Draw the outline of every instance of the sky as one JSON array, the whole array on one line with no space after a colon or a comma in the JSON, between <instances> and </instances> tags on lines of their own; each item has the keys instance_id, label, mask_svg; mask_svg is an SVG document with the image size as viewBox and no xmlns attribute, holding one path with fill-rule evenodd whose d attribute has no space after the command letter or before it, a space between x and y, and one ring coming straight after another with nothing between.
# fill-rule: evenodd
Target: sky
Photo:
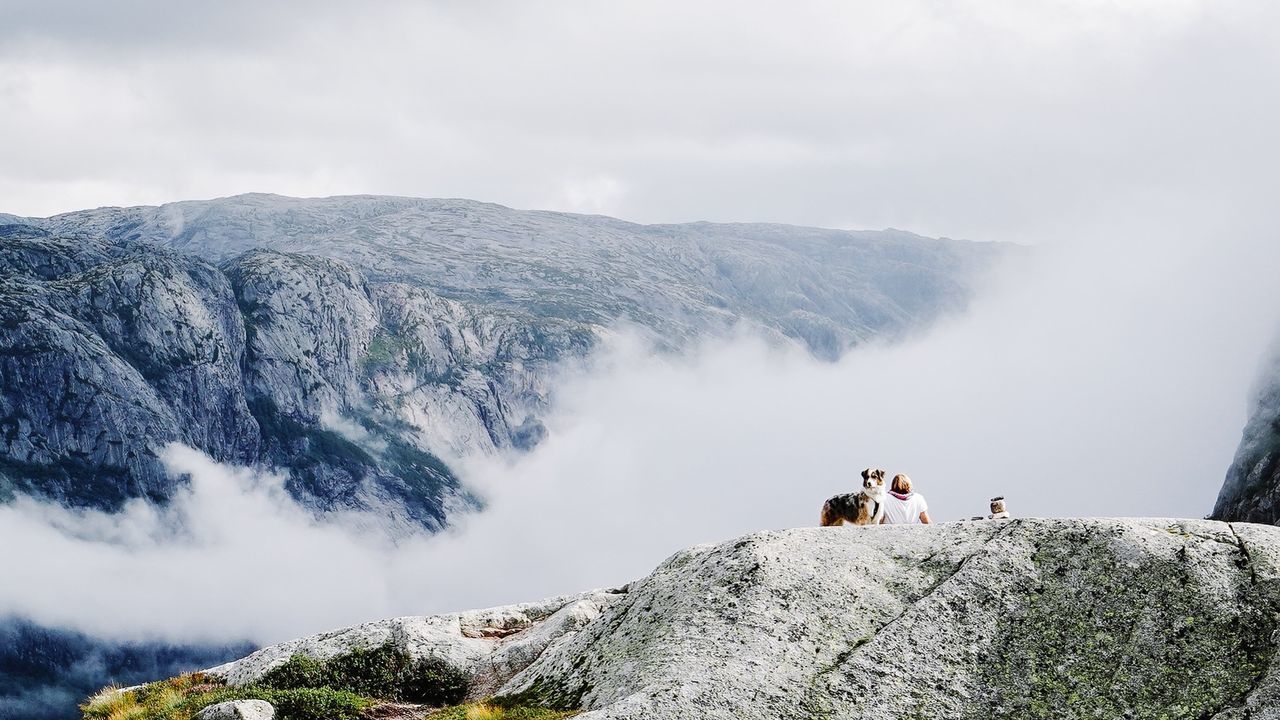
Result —
<instances>
[{"instance_id":1,"label":"sky","mask_svg":"<svg viewBox=\"0 0 1280 720\"><path fill-rule=\"evenodd\" d=\"M992 494L1005 494L1015 516L1201 516L1209 511L1239 438L1258 370L1280 322L1276 114L1280 106L1280 5L1233 0L896 2L134 3L0 2L0 211L37 216L104 204L156 203L256 191L304 196L355 193L464 197L522 207L605 213L636 221L775 221L848 228L897 227L929 235L1028 243L1036 250L984 280L972 307L897 345L870 344L829 363L742 332L666 356L625 331L559 380L547 440L527 456L465 459L459 470L490 502L446 534L387 542L360 532L362 518L338 516L319 524L288 502L271 474L218 465L184 447L169 449L169 465L195 482L168 512L138 504L119 517L24 502L0 508L0 547L31 547L28 553L0 553L0 611L125 637L271 641L382 616L485 606L629 582L681 547L757 530L813 524L822 498L844 490L865 464L910 473L940 520L981 514Z\"/></svg>"},{"instance_id":2,"label":"sky","mask_svg":"<svg viewBox=\"0 0 1280 720\"><path fill-rule=\"evenodd\" d=\"M517 207L605 213L637 221L773 221L848 228L900 227L929 235L1038 243L1058 239L1098 208L1159 195L1170 202L1264 203L1278 157L1270 135L1280 93L1280 6L1260 0L994 0L862 2L723 0L695 3L657 1L282 3L129 0L108 5L60 0L0 0L0 211L37 216L108 204L150 204L258 191L300 196L369 193L473 198Z\"/></svg>"}]
</instances>

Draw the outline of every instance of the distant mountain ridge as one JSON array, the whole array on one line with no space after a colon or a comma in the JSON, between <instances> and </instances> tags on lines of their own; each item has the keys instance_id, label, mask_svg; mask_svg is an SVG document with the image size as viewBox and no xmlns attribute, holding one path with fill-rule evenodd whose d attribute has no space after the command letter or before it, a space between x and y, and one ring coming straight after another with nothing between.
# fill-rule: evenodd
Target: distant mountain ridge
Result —
<instances>
[{"instance_id":1,"label":"distant mountain ridge","mask_svg":"<svg viewBox=\"0 0 1280 720\"><path fill-rule=\"evenodd\" d=\"M872 337L893 338L965 307L975 277L1004 253L1006 245L926 239L901 231L853 232L773 225L639 225L605 217L517 210L471 201L362 196L309 199L246 195L152 207L102 208L43 218L12 218L0 231L0 493L26 492L77 505L113 508L132 496L164 501L176 486L160 464L158 449L173 440L197 447L220 461L284 468L294 497L321 511L344 508L376 510L394 524L442 528L452 510L477 504L448 466L458 456L533 447L544 432L538 418L551 397L549 369L566 358L584 356L610 326L623 320L647 329L671 347L743 322L777 338L792 338L826 359Z\"/></svg>"},{"instance_id":2,"label":"distant mountain ridge","mask_svg":"<svg viewBox=\"0 0 1280 720\"><path fill-rule=\"evenodd\" d=\"M254 248L319 255L347 262L375 282L400 281L429 287L445 297L596 325L613 323L620 317L689 338L712 324L747 320L805 342L819 356L831 358L859 341L905 329L967 300L971 273L987 266L1007 245L931 239L901 231L845 231L784 225L699 223L643 225L603 216L519 210L477 201L369 196L300 199L252 193L218 200L178 202L156 207L106 208L64 214L35 222L54 234L151 241L219 263Z\"/></svg>"}]
</instances>

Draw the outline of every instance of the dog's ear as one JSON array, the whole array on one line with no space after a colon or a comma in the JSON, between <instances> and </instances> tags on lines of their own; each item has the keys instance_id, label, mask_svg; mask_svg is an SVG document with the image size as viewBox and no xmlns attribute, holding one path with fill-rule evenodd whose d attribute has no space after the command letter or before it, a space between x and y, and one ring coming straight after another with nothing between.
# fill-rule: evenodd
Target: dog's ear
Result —
<instances>
[{"instance_id":1,"label":"dog's ear","mask_svg":"<svg viewBox=\"0 0 1280 720\"><path fill-rule=\"evenodd\" d=\"M864 480L868 479L872 475L873 471L870 467L862 471L861 475Z\"/></svg>"},{"instance_id":2,"label":"dog's ear","mask_svg":"<svg viewBox=\"0 0 1280 720\"><path fill-rule=\"evenodd\" d=\"M879 480L883 481L886 474L886 471L882 469L877 469L875 472L876 476Z\"/></svg>"}]
</instances>

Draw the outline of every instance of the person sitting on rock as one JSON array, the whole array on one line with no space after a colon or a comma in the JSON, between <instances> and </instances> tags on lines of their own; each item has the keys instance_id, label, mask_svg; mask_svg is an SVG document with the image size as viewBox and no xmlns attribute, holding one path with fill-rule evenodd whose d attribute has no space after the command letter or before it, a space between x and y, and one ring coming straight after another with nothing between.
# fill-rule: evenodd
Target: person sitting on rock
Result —
<instances>
[{"instance_id":1,"label":"person sitting on rock","mask_svg":"<svg viewBox=\"0 0 1280 720\"><path fill-rule=\"evenodd\" d=\"M893 479L890 490L886 497L882 524L930 524L931 520L928 511L927 503L923 495L913 492L911 479L904 474L898 474Z\"/></svg>"},{"instance_id":2,"label":"person sitting on rock","mask_svg":"<svg viewBox=\"0 0 1280 720\"><path fill-rule=\"evenodd\" d=\"M1003 497L996 497L991 499L990 504L991 513L987 519L1007 519L1011 517L1006 508L1005 502Z\"/></svg>"}]
</instances>

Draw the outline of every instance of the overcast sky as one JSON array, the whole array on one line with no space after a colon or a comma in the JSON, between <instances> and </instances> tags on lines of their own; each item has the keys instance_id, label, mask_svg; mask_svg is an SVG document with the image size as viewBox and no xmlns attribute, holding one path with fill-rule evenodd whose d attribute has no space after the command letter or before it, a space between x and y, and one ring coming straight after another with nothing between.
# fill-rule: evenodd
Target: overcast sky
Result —
<instances>
[{"instance_id":1,"label":"overcast sky","mask_svg":"<svg viewBox=\"0 0 1280 720\"><path fill-rule=\"evenodd\" d=\"M0 211L36 216L107 204L157 203L257 191L306 196L351 193L465 197L524 207L601 212L639 221L762 220L857 228L901 227L933 235L1042 243L1059 238L1097 208L1158 199L1172 209L1192 201L1237 214L1250 203L1270 203L1278 151L1272 135L1280 93L1280 3L1233 0L1041 0L833 2L509 2L317 3L0 0Z\"/></svg>"}]
</instances>

